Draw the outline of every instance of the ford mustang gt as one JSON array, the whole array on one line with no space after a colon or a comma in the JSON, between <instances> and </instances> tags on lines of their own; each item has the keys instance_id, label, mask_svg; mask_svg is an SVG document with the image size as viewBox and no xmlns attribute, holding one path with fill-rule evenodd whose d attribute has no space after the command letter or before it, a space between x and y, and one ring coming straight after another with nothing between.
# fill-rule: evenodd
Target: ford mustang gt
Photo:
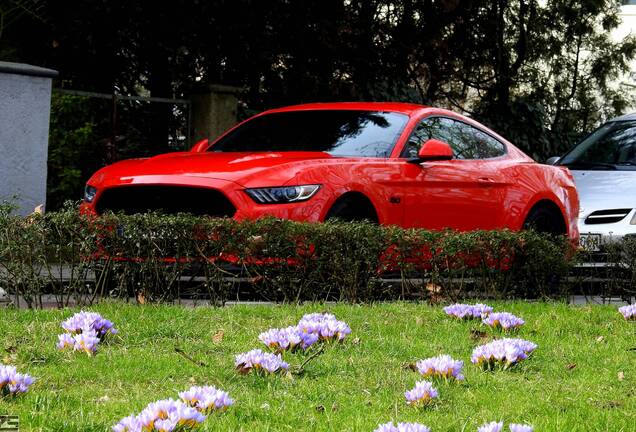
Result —
<instances>
[{"instance_id":1,"label":"ford mustang gt","mask_svg":"<svg viewBox=\"0 0 636 432\"><path fill-rule=\"evenodd\" d=\"M538 164L506 140L477 122L451 111L411 104L393 103L331 103L301 105L266 111L239 124L213 142L201 141L189 151L165 154L149 158L125 160L98 170L87 182L82 210L96 215L107 211L131 213L151 211L178 212L241 219L271 216L299 221L319 222L334 218L346 220L368 220L382 224L431 229L484 230L506 228L514 230L529 228L577 239L578 198L573 179L567 168Z\"/></svg>"}]
</instances>

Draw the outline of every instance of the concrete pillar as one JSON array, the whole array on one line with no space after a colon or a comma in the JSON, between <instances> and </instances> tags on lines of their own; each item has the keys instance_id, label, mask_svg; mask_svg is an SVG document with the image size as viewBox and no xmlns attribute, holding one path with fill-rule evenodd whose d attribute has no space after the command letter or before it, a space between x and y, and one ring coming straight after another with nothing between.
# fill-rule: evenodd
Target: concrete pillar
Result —
<instances>
[{"instance_id":1,"label":"concrete pillar","mask_svg":"<svg viewBox=\"0 0 636 432\"><path fill-rule=\"evenodd\" d=\"M0 201L17 199L13 202L18 205L20 214L25 215L33 212L35 207L46 203L46 192L48 144L52 80L58 73L53 70L23 64L0 62Z\"/></svg>"},{"instance_id":2,"label":"concrete pillar","mask_svg":"<svg viewBox=\"0 0 636 432\"><path fill-rule=\"evenodd\" d=\"M203 91L195 94L191 96L192 106L192 115L193 143L206 138L211 141L215 139L228 129L237 123L238 94L241 89L236 87L220 85L210 85Z\"/></svg>"}]
</instances>

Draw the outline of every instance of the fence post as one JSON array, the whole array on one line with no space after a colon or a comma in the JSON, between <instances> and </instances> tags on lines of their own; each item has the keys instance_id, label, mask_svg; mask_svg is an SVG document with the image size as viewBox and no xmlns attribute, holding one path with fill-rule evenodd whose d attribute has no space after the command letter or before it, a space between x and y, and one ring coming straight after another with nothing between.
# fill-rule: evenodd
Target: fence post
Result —
<instances>
[{"instance_id":1,"label":"fence post","mask_svg":"<svg viewBox=\"0 0 636 432\"><path fill-rule=\"evenodd\" d=\"M210 85L202 92L196 93L191 96L192 108L192 131L193 143L205 138L212 140L219 136L226 130L236 124L237 120L238 96L237 96L241 89L236 87L221 85Z\"/></svg>"},{"instance_id":2,"label":"fence post","mask_svg":"<svg viewBox=\"0 0 636 432\"><path fill-rule=\"evenodd\" d=\"M58 75L57 71L24 64L0 62L0 171L1 175L0 188L0 201L17 197L18 212L23 215L31 213L36 206L46 204L47 165L52 79Z\"/></svg>"}]
</instances>

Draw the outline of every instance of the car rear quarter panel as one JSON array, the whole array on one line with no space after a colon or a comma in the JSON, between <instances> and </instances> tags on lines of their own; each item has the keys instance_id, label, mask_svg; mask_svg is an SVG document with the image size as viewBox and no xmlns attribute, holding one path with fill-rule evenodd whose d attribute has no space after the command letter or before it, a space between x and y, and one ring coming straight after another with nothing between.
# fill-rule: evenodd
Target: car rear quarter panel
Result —
<instances>
[{"instance_id":1,"label":"car rear quarter panel","mask_svg":"<svg viewBox=\"0 0 636 432\"><path fill-rule=\"evenodd\" d=\"M556 167L534 163L522 163L508 166L503 168L510 181L510 185L507 189L505 200L505 225L517 230L521 229L526 218L533 207L543 200L549 200L558 206L565 220L570 239L578 239L577 219L579 206L578 197L572 176L567 170Z\"/></svg>"}]
</instances>

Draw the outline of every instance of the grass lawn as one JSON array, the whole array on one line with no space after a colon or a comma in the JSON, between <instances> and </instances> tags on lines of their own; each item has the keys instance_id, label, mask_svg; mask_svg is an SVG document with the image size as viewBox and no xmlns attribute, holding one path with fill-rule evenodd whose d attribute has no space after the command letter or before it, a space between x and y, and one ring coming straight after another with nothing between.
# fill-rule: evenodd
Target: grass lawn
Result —
<instances>
[{"instance_id":1,"label":"grass lawn","mask_svg":"<svg viewBox=\"0 0 636 432\"><path fill-rule=\"evenodd\" d=\"M529 359L509 371L483 372L469 362L472 349L495 334L475 322L460 322L445 316L440 307L401 303L362 306L342 305L200 307L195 309L173 306L142 306L108 303L90 308L114 322L121 333L100 346L96 356L56 351L57 333L61 333L60 322L75 312L70 310L23 311L0 309L0 346L4 363L10 362L38 379L27 394L13 399L0 400L0 414L19 414L22 430L63 431L106 431L123 417L139 411L156 399L174 397L194 384L211 384L230 392L236 403L225 413L210 416L202 429L208 431L372 431L381 423L392 421L416 421L428 425L434 431L474 431L484 422L496 420L534 425L536 431L636 431L636 323L626 322L614 307L596 306L575 307L555 303L492 303L496 311L510 311L527 320L519 335L540 345ZM268 328L294 325L304 313L328 309L351 326L352 333L343 345L334 345L308 364L303 376L240 376L233 370L234 354L261 347L257 335ZM464 361L465 382L436 384L441 397L433 406L418 410L406 405L403 392L413 387L419 376L407 367L409 363L444 352ZM296 366L305 358L303 354L286 354L287 361ZM175 347L183 350L191 358L205 365L198 365L176 352Z\"/></svg>"}]
</instances>

